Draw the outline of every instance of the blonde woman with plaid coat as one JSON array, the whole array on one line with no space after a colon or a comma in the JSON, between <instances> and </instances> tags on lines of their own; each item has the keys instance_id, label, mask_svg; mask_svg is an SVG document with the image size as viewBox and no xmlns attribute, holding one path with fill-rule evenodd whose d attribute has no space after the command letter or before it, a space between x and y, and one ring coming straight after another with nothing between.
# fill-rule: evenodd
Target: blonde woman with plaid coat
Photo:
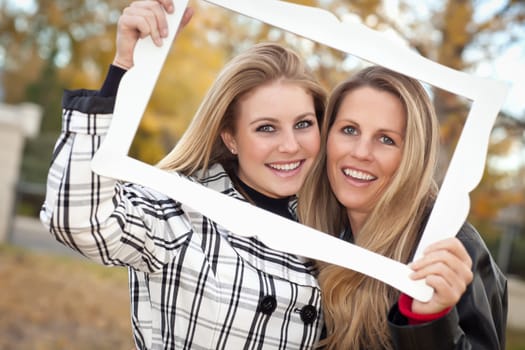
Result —
<instances>
[{"instance_id":1,"label":"blonde woman with plaid coat","mask_svg":"<svg viewBox=\"0 0 525 350\"><path fill-rule=\"evenodd\" d=\"M164 11L174 11L170 0L157 1L136 1L124 10L118 24L117 53L101 91L78 90L66 91L63 101L63 122L62 133L56 145L48 178L46 199L41 212L41 219L58 241L105 265L128 267L133 333L137 349L310 349L319 340L322 327L321 297L313 264L305 259L268 248L254 237L247 238L228 231L200 213L171 198L147 188L102 177L90 172L90 160L102 142L111 120L116 93L121 76L132 66L132 50L138 38L150 35L159 45L167 27ZM259 44L238 55L222 70L183 137L159 166L169 172L177 172L202 185L243 201L247 201L290 219L294 219L294 199L320 148L319 126L325 104L325 93L296 54L275 44Z\"/></svg>"}]
</instances>

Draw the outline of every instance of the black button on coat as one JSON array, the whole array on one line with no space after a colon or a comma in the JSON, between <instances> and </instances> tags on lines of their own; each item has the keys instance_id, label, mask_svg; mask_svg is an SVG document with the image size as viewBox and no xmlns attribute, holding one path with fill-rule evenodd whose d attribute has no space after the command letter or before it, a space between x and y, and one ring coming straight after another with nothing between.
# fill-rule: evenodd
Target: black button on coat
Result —
<instances>
[{"instance_id":1,"label":"black button on coat","mask_svg":"<svg viewBox=\"0 0 525 350\"><path fill-rule=\"evenodd\" d=\"M277 306L277 302L275 297L271 295L268 295L263 297L259 305L259 311L263 313L263 314L270 315L273 313Z\"/></svg>"},{"instance_id":2,"label":"black button on coat","mask_svg":"<svg viewBox=\"0 0 525 350\"><path fill-rule=\"evenodd\" d=\"M311 305L306 305L301 309L300 314L301 320L306 324L310 324L316 320L317 316L317 311L315 307Z\"/></svg>"}]
</instances>

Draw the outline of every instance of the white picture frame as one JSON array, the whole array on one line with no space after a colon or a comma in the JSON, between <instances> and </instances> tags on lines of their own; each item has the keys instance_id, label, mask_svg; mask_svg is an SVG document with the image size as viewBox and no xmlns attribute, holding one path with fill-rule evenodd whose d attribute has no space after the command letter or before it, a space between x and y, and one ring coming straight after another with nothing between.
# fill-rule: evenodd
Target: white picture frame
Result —
<instances>
[{"instance_id":1,"label":"white picture frame","mask_svg":"<svg viewBox=\"0 0 525 350\"><path fill-rule=\"evenodd\" d=\"M104 142L92 161L92 170L100 175L143 185L163 193L197 210L236 234L254 236L272 248L344 266L378 279L421 301L428 301L434 291L422 281L413 281L408 277L412 270L406 265L326 234L211 190L177 175L171 174L127 156L129 149L170 48L167 44L157 48L149 37L138 41L134 54L134 66L123 77L118 92L112 122ZM472 102L466 122L450 162L433 209L414 257L420 257L424 248L433 242L456 234L464 222L470 209L470 192L478 185L483 173L491 129L508 93L508 86L504 82L479 77L455 70L430 60L392 41L381 33L357 23L343 23L334 15L326 10L275 0L256 1L236 0L205 0L208 2L365 60L388 68L468 99ZM168 15L169 35L165 43L172 43L184 11ZM174 0L175 9L186 9L189 0Z\"/></svg>"}]
</instances>

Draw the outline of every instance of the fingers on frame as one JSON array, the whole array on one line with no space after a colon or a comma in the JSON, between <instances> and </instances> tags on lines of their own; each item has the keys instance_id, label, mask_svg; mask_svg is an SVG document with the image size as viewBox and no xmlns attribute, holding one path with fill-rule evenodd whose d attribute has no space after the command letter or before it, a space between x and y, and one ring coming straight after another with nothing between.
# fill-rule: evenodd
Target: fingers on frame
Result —
<instances>
[{"instance_id":1,"label":"fingers on frame","mask_svg":"<svg viewBox=\"0 0 525 350\"><path fill-rule=\"evenodd\" d=\"M446 259L450 259L454 265L459 264L467 265L469 269L472 268L472 260L470 256L463 245L458 239L454 237L437 242L431 245L425 249L425 255L420 259L412 264L414 269L418 269L425 265L433 262L433 259L440 259L444 261L449 261Z\"/></svg>"},{"instance_id":2,"label":"fingers on frame","mask_svg":"<svg viewBox=\"0 0 525 350\"><path fill-rule=\"evenodd\" d=\"M470 268L472 263L471 258L466 249L460 240L456 237L452 237L436 242L432 244L425 249L425 254L432 253L430 252L441 250L446 250L457 256L461 260L470 264Z\"/></svg>"},{"instance_id":3,"label":"fingers on frame","mask_svg":"<svg viewBox=\"0 0 525 350\"><path fill-rule=\"evenodd\" d=\"M167 20L164 12L158 3L153 1L138 1L134 2L124 10L122 18L131 27L135 27L140 34L140 37L144 37L150 34L155 44L160 44L163 40L160 38L167 36Z\"/></svg>"},{"instance_id":4,"label":"fingers on frame","mask_svg":"<svg viewBox=\"0 0 525 350\"><path fill-rule=\"evenodd\" d=\"M465 291L466 287L463 283L458 283L452 286L443 277L436 275L430 275L424 280L428 285L433 288L435 292L433 298L436 298L439 303L444 304L448 306L452 306L458 302Z\"/></svg>"},{"instance_id":5,"label":"fingers on frame","mask_svg":"<svg viewBox=\"0 0 525 350\"><path fill-rule=\"evenodd\" d=\"M468 262L466 262L447 250L437 250L439 251L434 251L425 256L416 263L415 263L413 267L415 271L413 275L414 279L423 278L431 274L438 274L442 275L449 280L460 279L466 283L470 283L473 277L473 274L471 270L471 260L468 256Z\"/></svg>"}]
</instances>

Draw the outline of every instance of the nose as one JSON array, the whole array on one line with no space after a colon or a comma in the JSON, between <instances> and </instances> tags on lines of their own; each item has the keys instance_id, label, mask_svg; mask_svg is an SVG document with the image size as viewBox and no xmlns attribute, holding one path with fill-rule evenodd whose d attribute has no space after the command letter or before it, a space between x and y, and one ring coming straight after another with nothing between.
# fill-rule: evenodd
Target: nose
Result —
<instances>
[{"instance_id":1,"label":"nose","mask_svg":"<svg viewBox=\"0 0 525 350\"><path fill-rule=\"evenodd\" d=\"M293 153L298 151L300 147L299 140L298 142L297 135L292 131L286 131L288 132L283 132L282 135L278 148L279 152L288 153Z\"/></svg>"},{"instance_id":2,"label":"nose","mask_svg":"<svg viewBox=\"0 0 525 350\"><path fill-rule=\"evenodd\" d=\"M356 158L360 159L367 160L372 158L372 145L370 140L360 137L352 143L350 151L351 155Z\"/></svg>"}]
</instances>

